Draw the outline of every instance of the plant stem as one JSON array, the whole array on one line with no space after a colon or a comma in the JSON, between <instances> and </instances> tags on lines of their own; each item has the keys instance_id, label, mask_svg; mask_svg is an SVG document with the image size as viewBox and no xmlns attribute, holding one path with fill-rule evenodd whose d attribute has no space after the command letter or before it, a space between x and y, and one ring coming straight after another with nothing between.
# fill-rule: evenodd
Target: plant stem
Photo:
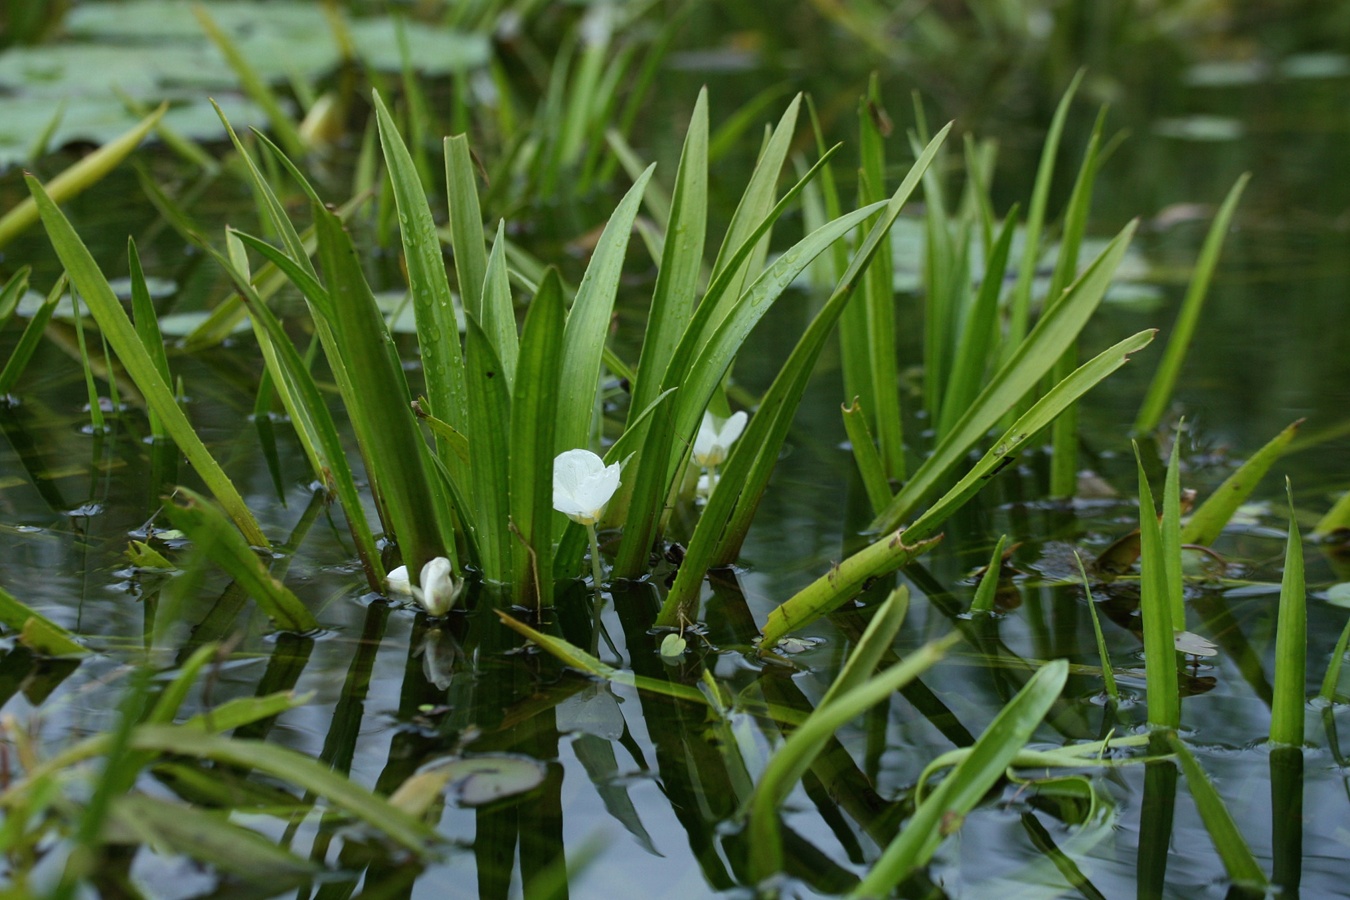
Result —
<instances>
[{"instance_id":1,"label":"plant stem","mask_svg":"<svg viewBox=\"0 0 1350 900\"><path fill-rule=\"evenodd\" d=\"M597 535L594 523L588 523L586 527L589 540L591 558L594 589L598 597L601 591L602 583L602 572L600 552Z\"/></svg>"}]
</instances>

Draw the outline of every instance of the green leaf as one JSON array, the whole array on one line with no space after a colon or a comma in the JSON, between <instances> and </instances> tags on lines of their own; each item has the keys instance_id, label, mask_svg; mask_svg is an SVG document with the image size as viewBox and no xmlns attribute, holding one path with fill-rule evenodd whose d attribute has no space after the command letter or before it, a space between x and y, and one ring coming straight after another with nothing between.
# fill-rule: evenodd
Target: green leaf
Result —
<instances>
[{"instance_id":1,"label":"green leaf","mask_svg":"<svg viewBox=\"0 0 1350 900\"><path fill-rule=\"evenodd\" d=\"M893 243L884 240L865 271L861 297L853 303L862 303L865 309L867 377L871 387L872 404L870 412L885 470L889 478L899 481L905 478L906 468L896 353L897 344L893 268ZM862 158L859 191L861 203L885 201L885 135L882 130L886 115L882 108L878 75L873 73L860 117L861 121L860 152ZM925 173L927 177L934 177L931 167Z\"/></svg>"},{"instance_id":2,"label":"green leaf","mask_svg":"<svg viewBox=\"0 0 1350 900\"><path fill-rule=\"evenodd\" d=\"M1101 627L1095 601L1092 594L1089 579L1081 559L1075 550L1075 557L1084 588L1085 596L1093 624L1094 634L1106 693L1114 702L1119 703L1120 697L1113 669L1110 662L1107 646Z\"/></svg>"},{"instance_id":3,"label":"green leaf","mask_svg":"<svg viewBox=\"0 0 1350 900\"><path fill-rule=\"evenodd\" d=\"M16 309L20 300L28 289L31 266L26 265L19 268L8 280L0 290L0 331L7 325Z\"/></svg>"},{"instance_id":4,"label":"green leaf","mask_svg":"<svg viewBox=\"0 0 1350 900\"><path fill-rule=\"evenodd\" d=\"M1307 632L1306 591L1302 542L1294 511L1291 485L1286 478L1289 524L1277 622L1275 663L1270 740L1274 743L1300 747L1304 739Z\"/></svg>"},{"instance_id":5,"label":"green leaf","mask_svg":"<svg viewBox=\"0 0 1350 900\"><path fill-rule=\"evenodd\" d=\"M403 561L414 579L428 560L448 553L442 541L433 490L425 460L426 447L411 410L407 386L395 354L387 327L366 281L350 238L336 214L315 203L312 208L325 280L333 307L332 327L337 354L349 372L360 374L348 382L343 397L376 490L388 513L390 526L399 544Z\"/></svg>"},{"instance_id":6,"label":"green leaf","mask_svg":"<svg viewBox=\"0 0 1350 900\"><path fill-rule=\"evenodd\" d=\"M1036 326L988 382L985 388L934 450L932 454L901 489L886 510L872 522L872 531L891 531L906 518L985 434L1029 393L1077 336L1102 298L1134 232L1137 223L1131 223L1117 235L1071 287L1061 301L1044 314Z\"/></svg>"},{"instance_id":7,"label":"green leaf","mask_svg":"<svg viewBox=\"0 0 1350 900\"><path fill-rule=\"evenodd\" d=\"M1053 178L1056 160L1069 106L1081 82L1084 73L1081 69L1074 77L1058 104L1044 143L1028 212L1023 253L1009 305L1009 330L1004 346L1008 354L1021 351L1030 316L1031 289L1038 266L1041 240L1049 192Z\"/></svg>"},{"instance_id":8,"label":"green leaf","mask_svg":"<svg viewBox=\"0 0 1350 900\"><path fill-rule=\"evenodd\" d=\"M89 251L41 184L30 175L25 177L52 243L74 286L93 314L104 336L145 398L148 406L158 415L166 430L212 493L252 545L266 547L270 545L243 499L192 428L169 387L161 377L154 361L146 351L116 296Z\"/></svg>"},{"instance_id":9,"label":"green leaf","mask_svg":"<svg viewBox=\"0 0 1350 900\"><path fill-rule=\"evenodd\" d=\"M770 646L785 635L825 615L855 595L865 581L905 564L932 546L931 537L948 517L979 491L1033 437L1052 422L1060 412L1125 363L1130 355L1148 344L1154 332L1141 332L1107 349L1053 388L1019 419L964 477L908 527L896 530L846 560L772 611L767 619L763 637L764 646Z\"/></svg>"},{"instance_id":10,"label":"green leaf","mask_svg":"<svg viewBox=\"0 0 1350 900\"><path fill-rule=\"evenodd\" d=\"M666 388L666 374L680 342L689 328L700 278L707 219L708 168L707 163L708 118L706 89L700 91L682 150L657 280L653 292L630 407L630 427L632 418ZM638 577L643 571L659 525L657 512L664 502L670 450L670 423L659 421L647 427L660 431L644 443L632 476L622 485L611 515L628 509L623 536L615 559L614 574L618 577Z\"/></svg>"},{"instance_id":11,"label":"green leaf","mask_svg":"<svg viewBox=\"0 0 1350 900\"><path fill-rule=\"evenodd\" d=\"M755 233L759 224L775 207L776 187L793 138L802 97L799 93L789 104L761 153L730 222L712 269L713 280L732 264L731 257L751 235ZM752 280L757 273L749 256L735 264L726 291L729 296L736 297L747 280ZM768 234L756 238L762 246L767 246Z\"/></svg>"},{"instance_id":12,"label":"green leaf","mask_svg":"<svg viewBox=\"0 0 1350 900\"><path fill-rule=\"evenodd\" d=\"M89 154L53 178L45 190L53 205L70 200L101 180L135 150L148 133L154 128L169 107L166 102L126 133ZM0 247L4 246L39 220L40 206L34 197L19 202L0 218ZM30 174L26 177L32 183L36 183Z\"/></svg>"},{"instance_id":13,"label":"green leaf","mask_svg":"<svg viewBox=\"0 0 1350 900\"><path fill-rule=\"evenodd\" d=\"M750 859L754 881L761 882L782 869L783 851L778 822L779 811L793 788L807 771L836 731L872 707L884 701L942 659L950 647L960 639L956 633L943 639L925 644L903 661L820 704L773 754L756 784L751 800L749 831Z\"/></svg>"},{"instance_id":14,"label":"green leaf","mask_svg":"<svg viewBox=\"0 0 1350 900\"><path fill-rule=\"evenodd\" d=\"M572 668L615 684L619 684L658 694L705 705L709 703L707 696L693 686L635 674L630 670L614 668L562 638L544 634L513 618L501 610L494 610L504 624Z\"/></svg>"},{"instance_id":15,"label":"green leaf","mask_svg":"<svg viewBox=\"0 0 1350 900\"><path fill-rule=\"evenodd\" d=\"M412 158L378 92L373 94L381 144L400 217L400 232L414 309L423 370L432 415L462 431L466 419L466 400L462 357L453 303L440 241L426 195ZM440 457L450 465L449 459L443 451Z\"/></svg>"},{"instance_id":16,"label":"green leaf","mask_svg":"<svg viewBox=\"0 0 1350 900\"><path fill-rule=\"evenodd\" d=\"M1167 595L1171 608L1171 620L1174 631L1184 631L1186 626L1181 555L1180 515L1179 456L1180 440L1173 440L1165 477L1162 515L1158 525L1166 576Z\"/></svg>"},{"instance_id":17,"label":"green leaf","mask_svg":"<svg viewBox=\"0 0 1350 900\"><path fill-rule=\"evenodd\" d=\"M950 130L949 124L929 143L891 199L882 218L873 227L841 277L835 291L794 348L732 452L720 477L723 490L714 491L696 526L677 578L666 598L657 622L670 627L678 623L681 611L694 607L704 574L717 559L736 555L749 518L762 495L813 367L872 254L887 237L890 228ZM741 485L740 491L726 488Z\"/></svg>"},{"instance_id":18,"label":"green leaf","mask_svg":"<svg viewBox=\"0 0 1350 900\"><path fill-rule=\"evenodd\" d=\"M1134 434L1146 434L1156 428L1170 400L1203 306L1236 206L1251 174L1244 173L1230 190L1208 232L1166 349L1133 427Z\"/></svg>"},{"instance_id":19,"label":"green leaf","mask_svg":"<svg viewBox=\"0 0 1350 900\"><path fill-rule=\"evenodd\" d=\"M254 551L211 502L181 485L175 492L176 496L187 499L186 505L174 502L166 504L165 510L174 526L187 533L202 553L225 569L254 599L280 629L304 633L316 629L318 625L312 614L292 592L272 576Z\"/></svg>"},{"instance_id":20,"label":"green leaf","mask_svg":"<svg viewBox=\"0 0 1350 900\"><path fill-rule=\"evenodd\" d=\"M1263 446L1230 475L1200 507L1193 512L1181 532L1181 541L1185 544L1211 545L1271 467L1283 454L1295 436L1304 420L1299 419L1288 426Z\"/></svg>"},{"instance_id":21,"label":"green leaf","mask_svg":"<svg viewBox=\"0 0 1350 900\"><path fill-rule=\"evenodd\" d=\"M590 440L592 417L606 339L609 332L614 302L633 225L644 191L654 169L654 164L640 174L610 217L595 248L567 317L559 382L556 445L562 450L578 448L600 449Z\"/></svg>"},{"instance_id":22,"label":"green leaf","mask_svg":"<svg viewBox=\"0 0 1350 900\"><path fill-rule=\"evenodd\" d=\"M682 150L660 268L654 289L630 407L632 416L646 408L663 388L663 378L692 314L699 280L707 218L707 150L708 128L707 91L700 91Z\"/></svg>"},{"instance_id":23,"label":"green leaf","mask_svg":"<svg viewBox=\"0 0 1350 900\"><path fill-rule=\"evenodd\" d=\"M39 655L55 657L78 657L87 655L89 651L75 641L73 633L31 609L0 586L0 622L13 631L19 632L23 643Z\"/></svg>"},{"instance_id":24,"label":"green leaf","mask_svg":"<svg viewBox=\"0 0 1350 900\"><path fill-rule=\"evenodd\" d=\"M1169 567L1164 556L1162 535L1152 494L1137 445L1135 449L1139 479L1141 556L1140 603L1144 643L1148 715L1149 725L1156 728L1175 728L1179 726L1180 706L1172 608L1167 581Z\"/></svg>"},{"instance_id":25,"label":"green leaf","mask_svg":"<svg viewBox=\"0 0 1350 900\"><path fill-rule=\"evenodd\" d=\"M898 633L908 611L910 598L909 589L903 585L889 592L885 601L879 605L873 614L864 632L848 655L830 687L817 705L817 709L825 706L843 694L860 686L869 679L886 654L892 651L894 638Z\"/></svg>"},{"instance_id":26,"label":"green leaf","mask_svg":"<svg viewBox=\"0 0 1350 900\"><path fill-rule=\"evenodd\" d=\"M335 772L327 765L291 749L260 741L227 738L203 733L184 726L143 726L133 732L132 743L133 749L197 757L256 770L324 798L414 852L424 852L435 836L431 829L401 812L384 799Z\"/></svg>"},{"instance_id":27,"label":"green leaf","mask_svg":"<svg viewBox=\"0 0 1350 900\"><path fill-rule=\"evenodd\" d=\"M193 4L192 9L202 29L215 45L237 76L244 92L263 109L274 132L289 153L299 156L305 152L305 143L292 119L283 109L277 96L226 31L218 25L202 4Z\"/></svg>"},{"instance_id":28,"label":"green leaf","mask_svg":"<svg viewBox=\"0 0 1350 900\"><path fill-rule=\"evenodd\" d=\"M475 539L484 579L491 582L505 582L510 580L513 537L509 534L512 397L500 364L487 335L471 315L467 320L466 341L466 384L468 395L471 491L474 507Z\"/></svg>"},{"instance_id":29,"label":"green leaf","mask_svg":"<svg viewBox=\"0 0 1350 900\"><path fill-rule=\"evenodd\" d=\"M1176 754L1200 816L1230 879L1237 883L1263 890L1267 884L1265 876L1222 799L1198 762L1190 751L1175 733L1169 732L1167 738L1170 747Z\"/></svg>"},{"instance_id":30,"label":"green leaf","mask_svg":"<svg viewBox=\"0 0 1350 900\"><path fill-rule=\"evenodd\" d=\"M62 274L39 308L33 314L0 373L0 398L11 393L27 365L41 343L46 328L56 310L68 283L66 274Z\"/></svg>"},{"instance_id":31,"label":"green leaf","mask_svg":"<svg viewBox=\"0 0 1350 900\"><path fill-rule=\"evenodd\" d=\"M866 414L856 396L852 404L842 407L845 428L855 461L858 467L873 515L879 514L891 500L893 493L878 452L868 427Z\"/></svg>"},{"instance_id":32,"label":"green leaf","mask_svg":"<svg viewBox=\"0 0 1350 900\"><path fill-rule=\"evenodd\" d=\"M219 644L207 643L196 649L178 668L177 673L169 683L159 694L153 706L145 715L142 724L171 724L194 687L203 668L212 661L219 649Z\"/></svg>"},{"instance_id":33,"label":"green leaf","mask_svg":"<svg viewBox=\"0 0 1350 900\"><path fill-rule=\"evenodd\" d=\"M992 788L1028 741L1062 691L1068 675L1068 662L1055 659L1039 669L1017 694L999 713L972 747L969 755L948 775L939 788L922 801L898 836L891 842L853 893L854 897L885 897L910 874L927 863L951 829L949 822L959 823Z\"/></svg>"},{"instance_id":34,"label":"green leaf","mask_svg":"<svg viewBox=\"0 0 1350 900\"><path fill-rule=\"evenodd\" d=\"M484 231L478 197L475 173L466 136L459 135L445 139L444 148L451 243L461 299L464 309L481 323L483 319L483 312L480 305L487 266Z\"/></svg>"},{"instance_id":35,"label":"green leaf","mask_svg":"<svg viewBox=\"0 0 1350 900\"><path fill-rule=\"evenodd\" d=\"M1052 305L1060 300L1064 287L1070 283L1077 270L1080 250L1087 224L1099 160L1099 148L1107 110L1104 106L1099 112L1064 215L1063 233L1059 247L1059 252L1046 296L1046 303ZM1079 435L1077 407L1070 407L1054 424L1052 432L1051 497L1064 499L1075 496L1077 492ZM1076 367L1078 360L1078 346L1076 340L1058 360L1051 373L1051 379L1057 380L1065 376Z\"/></svg>"},{"instance_id":36,"label":"green leaf","mask_svg":"<svg viewBox=\"0 0 1350 900\"><path fill-rule=\"evenodd\" d=\"M209 247L209 252L229 273L249 310L254 332L264 356L264 361L286 409L316 469L314 475L336 491L372 590L383 590L385 573L380 555L338 433L326 403L306 364L281 323L254 290L246 274ZM242 244L271 247L247 235L231 232ZM327 292L315 281L312 289Z\"/></svg>"},{"instance_id":37,"label":"green leaf","mask_svg":"<svg viewBox=\"0 0 1350 900\"><path fill-rule=\"evenodd\" d=\"M165 384L172 383L164 340L161 332L134 240L128 239L129 276L131 283L132 304L135 328L146 351L150 356ZM167 437L157 417L152 413L150 419L151 430L157 439Z\"/></svg>"},{"instance_id":38,"label":"green leaf","mask_svg":"<svg viewBox=\"0 0 1350 900\"><path fill-rule=\"evenodd\" d=\"M274 889L285 889L296 885L320 871L320 867L285 850L273 840L229 821L227 812L210 812L187 805L136 793L117 798L112 805L110 824L138 843L144 843L159 850L181 855L252 884L265 884Z\"/></svg>"},{"instance_id":39,"label":"green leaf","mask_svg":"<svg viewBox=\"0 0 1350 900\"><path fill-rule=\"evenodd\" d=\"M946 438L964 411L971 407L985 382L985 377L998 340L998 304L1016 225L1017 209L1015 205L1009 213L989 255L980 289L966 317L956 349L951 372L939 409L937 431L939 440Z\"/></svg>"},{"instance_id":40,"label":"green leaf","mask_svg":"<svg viewBox=\"0 0 1350 900\"><path fill-rule=\"evenodd\" d=\"M971 606L971 613L988 613L992 612L999 582L1003 572L1003 556L1007 542L1007 534L999 537L984 573L977 587L976 593Z\"/></svg>"},{"instance_id":41,"label":"green leaf","mask_svg":"<svg viewBox=\"0 0 1350 900\"><path fill-rule=\"evenodd\" d=\"M530 305L522 334L518 374L510 404L510 513L517 539L511 541L516 602L521 604L533 599L540 606L552 606L553 556L552 468L556 450L555 435L560 369L563 352L565 314L560 282L556 271L550 267Z\"/></svg>"},{"instance_id":42,"label":"green leaf","mask_svg":"<svg viewBox=\"0 0 1350 900\"><path fill-rule=\"evenodd\" d=\"M513 388L519 351L519 340L507 271L505 255L505 220L498 224L497 238L488 259L482 290L480 306L482 313L481 324L501 365L508 390Z\"/></svg>"}]
</instances>

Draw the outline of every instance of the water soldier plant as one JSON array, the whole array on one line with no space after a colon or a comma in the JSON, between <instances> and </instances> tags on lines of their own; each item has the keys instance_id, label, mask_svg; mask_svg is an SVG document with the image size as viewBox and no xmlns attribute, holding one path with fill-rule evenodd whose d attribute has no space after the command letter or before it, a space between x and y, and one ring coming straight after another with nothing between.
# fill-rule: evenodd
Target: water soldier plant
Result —
<instances>
[{"instance_id":1,"label":"water soldier plant","mask_svg":"<svg viewBox=\"0 0 1350 900\"><path fill-rule=\"evenodd\" d=\"M1015 809L1039 859L1082 895L1105 896L1075 859L1123 825L1119 789L1088 775L1096 769L1144 764L1138 881L1141 893L1163 893L1179 776L1184 778L1232 886L1298 888L1307 642L1304 563L1291 490L1269 700L1274 848L1270 878L1235 823L1204 745L1181 729L1201 654L1238 655L1244 630L1187 603L1220 576L1190 574L1187 545L1210 547L1295 436L1296 422L1257 452L1186 520L1182 504L1187 430L1158 430L1245 178L1234 187L1212 227L1159 374L1138 417L1138 532L1054 582L1019 572L1006 536L994 545L968 610L922 560L964 504L1017 474L1019 457L1051 435L1049 496L1062 500L1076 491L1078 402L1153 339L1146 329L1093 353L1083 338L1136 234L1132 222L1080 266L1094 184L1112 143L1093 128L1052 248L1051 181L1077 79L1063 97L1046 140L1024 227L1016 205L999 218L992 199L993 147L970 139L956 165L948 126L932 134L917 113L905 172L885 159L890 123L876 79L862 98L857 208L846 212L814 107L815 160L796 158L802 98L792 99L765 141L716 252L709 169L719 142L700 94L669 186L614 133L605 138L633 180L604 225L577 286L512 243L499 176L484 191L466 135L445 139L438 166L408 65L402 109L373 94L365 192L337 210L325 202L303 158L303 134L273 125L275 139L226 130L263 222L199 242L235 288L188 344L204 347L246 315L265 367L255 410L284 409L318 492L288 540L272 539L186 414L178 358L165 346L135 243L128 246L131 317L51 192L30 177L33 202L64 268L0 375L0 394L14 388L70 281L147 406L151 439L178 446L212 497L173 487L157 514L193 546L185 555L147 535L132 556L139 580L153 565L180 569L161 594L142 594L147 624L112 730L42 760L24 728L5 724L24 769L0 790L0 848L25 884L45 846L63 845L57 896L132 880L113 864L125 836L198 859L233 880L324 893L407 889L422 867L468 857L468 841L443 841L428 824L450 806L474 807L474 862L483 896L557 896L584 868L585 848L564 837L561 760L579 760L611 820L648 852L660 854L635 801L651 776L712 889L864 896L940 891L943 842L992 797L1007 825ZM835 327L839 327L845 423L870 518L836 565L785 600L747 598L731 573ZM328 499L339 501L366 587L416 600L388 753L374 791L358 787L352 762L390 605L371 601L318 759L261 740L274 718L306 701L293 693L322 623L289 559ZM637 54L602 35L561 52L533 133L488 168L544 194L603 181L610 163L598 138ZM732 376L766 314L806 272L830 286L765 392L757 396ZM268 666L254 697L210 702L227 656L215 642L237 628L246 597L268 618ZM377 300L366 241L370 222L396 236L416 333L416 365L400 359L397 333ZM0 620L28 655L74 658L89 642L0 589ZM921 189L925 243L921 318L895 302L896 224ZM656 270L640 335L610 338L635 232ZM1070 665L1039 614L1054 593L1055 610L1090 608L1097 664ZM208 559L229 576L225 596L171 663L159 657L201 592ZM1096 614L1135 590L1121 635L1142 637L1145 674L1119 664ZM898 725L915 722L955 749L906 754L910 771L881 765ZM74 328L91 417L99 416L100 341L86 340L77 304ZM947 678L995 698L989 710L943 701ZM805 685L822 654L835 656L839 673L817 695ZM2 328L31 277L20 271L0 291ZM832 647L794 634L825 618L840 638ZM1035 650L1021 653L1001 624L1018 614ZM923 332L916 360L896 357L904 332ZM924 617L901 635L912 595L923 592ZM123 419L115 388L97 433ZM300 311L274 303L286 284L305 301ZM1344 635L1322 690L1333 701ZM1026 593L1038 609L1015 613L1004 601ZM1149 436L1172 439L1165 471ZM899 364L912 360L923 372L913 391ZM202 713L189 715L184 703L200 684ZM805 236L784 235L800 206ZM632 755L638 778L616 759L614 746ZM798 179L779 191L790 158Z\"/></svg>"}]
</instances>

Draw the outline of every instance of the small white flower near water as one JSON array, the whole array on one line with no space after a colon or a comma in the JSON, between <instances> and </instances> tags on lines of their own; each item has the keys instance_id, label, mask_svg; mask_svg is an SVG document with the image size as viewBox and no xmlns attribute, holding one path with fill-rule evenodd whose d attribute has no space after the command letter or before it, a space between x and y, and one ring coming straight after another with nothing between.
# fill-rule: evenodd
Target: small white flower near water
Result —
<instances>
[{"instance_id":1,"label":"small white flower near water","mask_svg":"<svg viewBox=\"0 0 1350 900\"><path fill-rule=\"evenodd\" d=\"M620 485L620 464L616 463L606 467L599 455L584 449L564 451L555 458L553 473L553 507L573 521L583 525L592 526L599 521L608 503Z\"/></svg>"},{"instance_id":2,"label":"small white flower near water","mask_svg":"<svg viewBox=\"0 0 1350 900\"><path fill-rule=\"evenodd\" d=\"M712 469L724 462L728 455L730 445L742 434L748 420L747 412L739 411L724 420L720 420L705 410L693 447L693 459L701 467Z\"/></svg>"},{"instance_id":3,"label":"small white flower near water","mask_svg":"<svg viewBox=\"0 0 1350 900\"><path fill-rule=\"evenodd\" d=\"M709 498L718 481L717 468L728 457L730 445L742 434L748 420L747 412L738 411L723 421L705 410L692 450L692 460L705 470L706 474L700 476L697 483L697 493L699 497Z\"/></svg>"},{"instance_id":4,"label":"small white flower near water","mask_svg":"<svg viewBox=\"0 0 1350 900\"><path fill-rule=\"evenodd\" d=\"M387 584L390 592L413 596L432 616L443 616L453 605L463 588L463 582L455 580L450 562L447 557L436 557L426 563L420 573L420 587L411 585L407 566L399 566L387 574Z\"/></svg>"}]
</instances>

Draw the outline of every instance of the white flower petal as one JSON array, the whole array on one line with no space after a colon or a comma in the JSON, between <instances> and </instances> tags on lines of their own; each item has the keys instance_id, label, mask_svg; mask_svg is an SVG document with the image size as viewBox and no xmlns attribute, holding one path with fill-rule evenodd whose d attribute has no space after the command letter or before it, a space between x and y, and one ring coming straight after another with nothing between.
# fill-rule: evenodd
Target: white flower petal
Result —
<instances>
[{"instance_id":1,"label":"white flower petal","mask_svg":"<svg viewBox=\"0 0 1350 900\"><path fill-rule=\"evenodd\" d=\"M730 446L743 432L749 417L744 411L738 411L725 420L719 420L709 412L705 411L697 434L695 438L692 453L694 461L705 469L719 465L727 458Z\"/></svg>"},{"instance_id":2,"label":"white flower petal","mask_svg":"<svg viewBox=\"0 0 1350 900\"><path fill-rule=\"evenodd\" d=\"M412 595L412 587L406 566L400 566L387 573L387 587L390 593Z\"/></svg>"},{"instance_id":3,"label":"white flower petal","mask_svg":"<svg viewBox=\"0 0 1350 900\"><path fill-rule=\"evenodd\" d=\"M432 616L442 616L452 607L463 585L455 581L450 561L445 557L435 557L423 566L420 576L420 591L417 598Z\"/></svg>"},{"instance_id":4,"label":"white flower petal","mask_svg":"<svg viewBox=\"0 0 1350 900\"><path fill-rule=\"evenodd\" d=\"M555 458L553 478L553 507L580 524L594 524L602 515L607 504L619 486L621 468L618 463L606 467L600 457L588 450L578 449L566 451Z\"/></svg>"},{"instance_id":5,"label":"white flower petal","mask_svg":"<svg viewBox=\"0 0 1350 900\"><path fill-rule=\"evenodd\" d=\"M718 434L718 442L724 447L728 447L742 435L748 421L748 414L742 410L734 413L726 420Z\"/></svg>"},{"instance_id":6,"label":"white flower petal","mask_svg":"<svg viewBox=\"0 0 1350 900\"><path fill-rule=\"evenodd\" d=\"M704 411L699 429L695 438L692 452L695 460L701 465L708 465L703 461L711 455L716 444L717 430L714 418L710 412Z\"/></svg>"}]
</instances>

